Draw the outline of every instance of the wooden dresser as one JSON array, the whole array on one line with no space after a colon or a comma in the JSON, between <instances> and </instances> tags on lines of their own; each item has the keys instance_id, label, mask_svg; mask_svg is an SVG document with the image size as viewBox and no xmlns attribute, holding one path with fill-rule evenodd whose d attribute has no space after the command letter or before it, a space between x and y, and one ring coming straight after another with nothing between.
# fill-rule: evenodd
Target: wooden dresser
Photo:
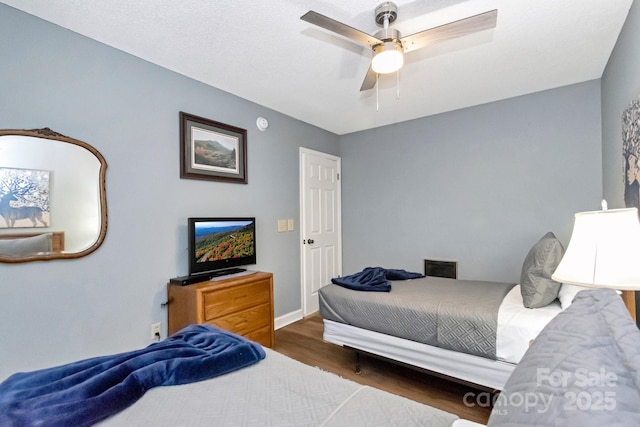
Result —
<instances>
[{"instance_id":1,"label":"wooden dresser","mask_svg":"<svg viewBox=\"0 0 640 427\"><path fill-rule=\"evenodd\" d=\"M191 324L198 324L207 323L243 336L266 347L273 348L275 343L273 300L273 273L257 272L247 275L212 281L207 281L190 285L182 286L168 283L168 331L170 335Z\"/></svg>"}]
</instances>

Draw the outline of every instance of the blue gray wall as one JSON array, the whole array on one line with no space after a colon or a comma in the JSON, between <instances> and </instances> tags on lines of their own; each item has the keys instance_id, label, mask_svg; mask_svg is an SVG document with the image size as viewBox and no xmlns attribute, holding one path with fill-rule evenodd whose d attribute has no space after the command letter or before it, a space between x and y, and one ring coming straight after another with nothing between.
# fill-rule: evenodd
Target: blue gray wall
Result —
<instances>
[{"instance_id":1,"label":"blue gray wall","mask_svg":"<svg viewBox=\"0 0 640 427\"><path fill-rule=\"evenodd\" d=\"M301 309L299 238L297 232L277 233L277 218L298 218L298 146L339 155L337 136L164 69L0 4L0 93L0 128L49 128L94 145L108 161L107 182L109 225L105 243L95 253L79 260L0 265L0 379L14 371L37 368L85 357L139 348L149 343L151 323L161 321L166 334L166 312L159 306L165 299L168 278L187 273L186 218L190 216L223 215L257 216L258 269L274 272L276 317ZM248 185L179 179L179 110L248 129ZM267 132L259 132L254 122L261 115L271 122Z\"/></svg>"},{"instance_id":2,"label":"blue gray wall","mask_svg":"<svg viewBox=\"0 0 640 427\"><path fill-rule=\"evenodd\" d=\"M624 198L624 164L622 154L622 112L628 108L632 100L640 96L640 4L636 1L632 5L625 24L602 78L602 133L604 194L612 208L618 208L625 207Z\"/></svg>"},{"instance_id":3,"label":"blue gray wall","mask_svg":"<svg viewBox=\"0 0 640 427\"><path fill-rule=\"evenodd\" d=\"M569 239L575 212L598 208L602 196L600 105L600 82L593 81L575 85L353 134L341 137L343 184L344 273L349 274L370 265L423 271L423 258L458 261L459 278L518 282L522 263L531 246L548 231L552 231L566 244Z\"/></svg>"}]
</instances>

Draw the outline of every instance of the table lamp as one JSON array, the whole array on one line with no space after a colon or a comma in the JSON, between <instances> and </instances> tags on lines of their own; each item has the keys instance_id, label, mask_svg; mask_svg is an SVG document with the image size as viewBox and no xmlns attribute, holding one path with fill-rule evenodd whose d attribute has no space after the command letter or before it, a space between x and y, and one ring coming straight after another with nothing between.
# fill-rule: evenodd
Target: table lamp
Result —
<instances>
[{"instance_id":1,"label":"table lamp","mask_svg":"<svg viewBox=\"0 0 640 427\"><path fill-rule=\"evenodd\" d=\"M636 321L635 290L640 290L640 224L637 208L617 209L607 209L606 201L602 200L602 211L597 211L576 213L573 231L568 247L557 269L552 275L552 279L558 282L572 284L590 288L611 288L622 291L622 297L635 323Z\"/></svg>"}]
</instances>

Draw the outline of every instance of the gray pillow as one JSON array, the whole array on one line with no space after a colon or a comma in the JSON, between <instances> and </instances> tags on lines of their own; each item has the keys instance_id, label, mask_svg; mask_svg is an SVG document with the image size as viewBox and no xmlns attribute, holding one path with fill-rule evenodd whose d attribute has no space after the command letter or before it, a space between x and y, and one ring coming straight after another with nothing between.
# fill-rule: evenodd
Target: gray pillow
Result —
<instances>
[{"instance_id":1,"label":"gray pillow","mask_svg":"<svg viewBox=\"0 0 640 427\"><path fill-rule=\"evenodd\" d=\"M7 239L0 239L0 254L7 256L21 256L34 255L40 252L52 252L52 233L45 233L40 235L31 237Z\"/></svg>"},{"instance_id":2,"label":"gray pillow","mask_svg":"<svg viewBox=\"0 0 640 427\"><path fill-rule=\"evenodd\" d=\"M523 264L520 283L524 306L528 308L538 308L546 306L557 298L560 289L561 283L552 280L551 276L560 262L564 253L564 249L561 243L552 232L548 232L531 248Z\"/></svg>"}]
</instances>

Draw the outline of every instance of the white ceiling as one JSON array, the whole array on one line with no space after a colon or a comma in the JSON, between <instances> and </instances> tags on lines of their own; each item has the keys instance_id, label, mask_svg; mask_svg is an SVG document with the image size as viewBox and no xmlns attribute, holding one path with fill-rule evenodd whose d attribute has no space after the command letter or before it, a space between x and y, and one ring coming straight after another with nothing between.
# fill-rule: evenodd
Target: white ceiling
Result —
<instances>
[{"instance_id":1,"label":"white ceiling","mask_svg":"<svg viewBox=\"0 0 640 427\"><path fill-rule=\"evenodd\" d=\"M371 34L379 30L374 21L374 10L381 0L239 0L231 1L189 0L1 0L6 4L161 66L337 134L344 134L594 79L601 77L633 0L397 0L398 18L394 26L403 36L493 9L498 9L497 25L495 29L440 43L406 55L405 64L400 73L400 98L396 99L395 74L380 77L379 111L376 111L376 90L359 91L370 60L370 49L298 19L310 9Z\"/></svg>"}]
</instances>

